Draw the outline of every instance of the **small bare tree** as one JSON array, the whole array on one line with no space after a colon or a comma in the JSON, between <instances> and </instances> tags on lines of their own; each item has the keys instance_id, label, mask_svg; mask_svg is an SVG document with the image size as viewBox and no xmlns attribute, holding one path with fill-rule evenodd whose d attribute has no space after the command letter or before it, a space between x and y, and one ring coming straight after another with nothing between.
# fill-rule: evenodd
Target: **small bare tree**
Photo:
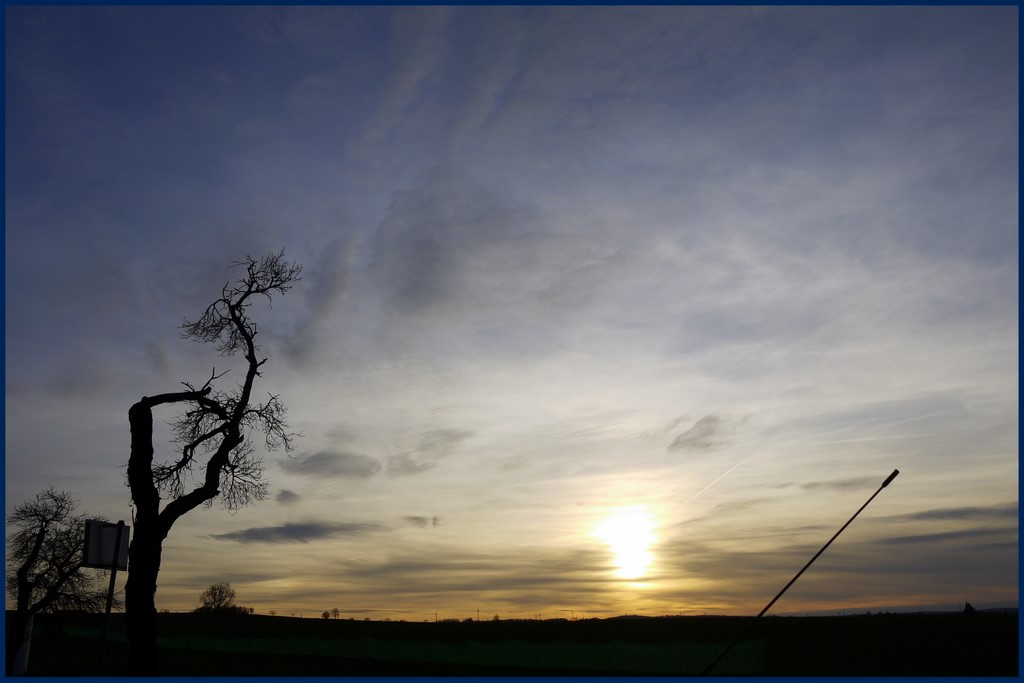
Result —
<instances>
[{"instance_id":1,"label":"small bare tree","mask_svg":"<svg viewBox=\"0 0 1024 683\"><path fill-rule=\"evenodd\" d=\"M201 605L200 610L205 611L228 611L233 610L235 606L236 592L228 582L218 582L209 586L200 596L200 601Z\"/></svg>"},{"instance_id":2,"label":"small bare tree","mask_svg":"<svg viewBox=\"0 0 1024 683\"><path fill-rule=\"evenodd\" d=\"M6 671L9 676L17 654L23 645L26 631L33 616L40 613L59 610L75 610L98 611L105 609L107 590L97 582L97 575L83 571L85 515L75 515L77 504L70 492L56 490L51 487L36 495L34 499L17 506L7 519L7 564L6 590L15 599L15 612L8 626L6 641Z\"/></svg>"},{"instance_id":3,"label":"small bare tree","mask_svg":"<svg viewBox=\"0 0 1024 683\"><path fill-rule=\"evenodd\" d=\"M288 431L285 405L273 393L260 403L253 399L254 386L267 359L258 357L257 326L248 313L254 301L287 292L300 278L302 265L286 262L281 251L256 260L249 256L232 266L245 271L235 283L224 284L220 297L210 304L199 318L182 322L183 338L214 343L221 356L243 355L246 374L232 391L215 390L214 383L225 375L214 370L199 388L184 381L185 391L143 397L129 409L131 447L126 477L135 508L135 529L129 551L130 570L125 589L125 600L130 648L130 670L133 675L155 675L158 671L155 596L163 543L174 523L183 515L219 496L229 511L266 497L268 488L251 434L261 432L265 448L291 450L294 435ZM171 423L173 438L180 450L175 460L154 462L152 409L167 404L180 404L186 407ZM161 510L161 493L171 498Z\"/></svg>"}]
</instances>

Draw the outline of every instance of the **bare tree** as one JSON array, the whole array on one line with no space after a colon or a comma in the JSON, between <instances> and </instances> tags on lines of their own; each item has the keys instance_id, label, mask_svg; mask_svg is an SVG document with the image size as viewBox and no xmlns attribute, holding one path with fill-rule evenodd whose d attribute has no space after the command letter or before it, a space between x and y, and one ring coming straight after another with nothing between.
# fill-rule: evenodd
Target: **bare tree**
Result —
<instances>
[{"instance_id":1,"label":"bare tree","mask_svg":"<svg viewBox=\"0 0 1024 683\"><path fill-rule=\"evenodd\" d=\"M338 608L332 608L331 613L334 619L338 619L340 616L340 609Z\"/></svg>"},{"instance_id":2,"label":"bare tree","mask_svg":"<svg viewBox=\"0 0 1024 683\"><path fill-rule=\"evenodd\" d=\"M205 611L226 611L233 610L235 606L236 591L232 588L228 582L219 582L209 586L200 596L200 601L201 605L200 610Z\"/></svg>"},{"instance_id":3,"label":"bare tree","mask_svg":"<svg viewBox=\"0 0 1024 683\"><path fill-rule=\"evenodd\" d=\"M294 434L288 431L285 406L275 394L260 402L254 401L253 388L267 359L258 357L257 326L248 313L253 303L264 296L269 301L274 293L285 294L300 277L302 265L286 262L281 251L256 260L249 256L232 265L245 271L235 283L224 284L220 296L196 319L182 322L183 338L214 343L221 356L243 355L246 371L240 383L231 391L215 390L214 383L225 375L214 370L200 387L184 382L185 391L143 397L129 409L131 447L126 477L135 508L135 529L129 551L131 569L126 583L125 598L130 646L130 669L134 675L154 675L158 672L155 596L163 543L174 523L183 515L221 495L222 505L230 511L266 497L268 489L252 435L260 431L266 449L291 451ZM171 423L173 440L180 450L175 460L154 462L153 433L153 408L176 403L186 407ZM161 510L161 493L171 498Z\"/></svg>"},{"instance_id":4,"label":"bare tree","mask_svg":"<svg viewBox=\"0 0 1024 683\"><path fill-rule=\"evenodd\" d=\"M107 590L97 581L98 575L83 571L85 515L75 515L77 504L70 492L56 490L51 487L36 495L34 499L17 506L7 519L7 564L6 589L17 605L7 632L6 645L6 671L9 676L17 654L23 644L31 618L38 613L61 610L101 611L105 609Z\"/></svg>"}]
</instances>

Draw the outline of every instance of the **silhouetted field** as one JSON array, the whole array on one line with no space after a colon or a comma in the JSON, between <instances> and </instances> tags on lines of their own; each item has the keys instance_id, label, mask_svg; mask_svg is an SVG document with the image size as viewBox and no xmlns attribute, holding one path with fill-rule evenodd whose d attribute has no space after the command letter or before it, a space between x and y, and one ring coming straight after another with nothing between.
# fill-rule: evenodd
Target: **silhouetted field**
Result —
<instances>
[{"instance_id":1,"label":"silhouetted field","mask_svg":"<svg viewBox=\"0 0 1024 683\"><path fill-rule=\"evenodd\" d=\"M745 626L750 617L677 617L577 620L410 623L208 614L159 614L161 674L173 676L308 676L669 675L695 675ZM1014 676L1018 675L1018 619L1016 614L975 614L888 614L835 617L769 617L759 620L716 670L716 674L783 676L841 676L845 675ZM100 669L102 615L65 614L44 616L37 621L32 641L29 674L38 676L127 675L127 648L122 615L112 617L104 668Z\"/></svg>"}]
</instances>

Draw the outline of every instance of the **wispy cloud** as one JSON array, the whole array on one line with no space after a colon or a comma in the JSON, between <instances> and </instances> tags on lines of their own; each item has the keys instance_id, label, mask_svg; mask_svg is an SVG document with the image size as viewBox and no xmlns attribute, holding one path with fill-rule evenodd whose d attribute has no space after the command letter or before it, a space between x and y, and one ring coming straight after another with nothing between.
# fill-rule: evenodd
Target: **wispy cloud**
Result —
<instances>
[{"instance_id":1,"label":"wispy cloud","mask_svg":"<svg viewBox=\"0 0 1024 683\"><path fill-rule=\"evenodd\" d=\"M897 605L920 596L942 596L951 590L968 591L980 583L1001 583L1016 574L1016 528L1002 527L884 537L852 542L841 537L797 584L800 599L834 607L879 604ZM774 534L757 533L741 540L750 546L745 550L742 544L726 547L714 538L687 536L660 546L662 565L673 568L673 576L684 578L676 585L662 587L663 596L697 602L745 604L744 609L757 609L785 584L786 580L810 559L833 530L825 527L804 527L800 543L792 542L797 530L780 530ZM699 593L686 590L686 578L698 579L706 585ZM795 594L792 590L774 610L788 612ZM889 576L891 585L881 585L878 577Z\"/></svg>"},{"instance_id":2,"label":"wispy cloud","mask_svg":"<svg viewBox=\"0 0 1024 683\"><path fill-rule=\"evenodd\" d=\"M436 429L421 434L415 447L410 451L389 457L386 462L388 474L397 476L417 474L435 468L441 460L451 455L459 444L472 434L468 431L453 429Z\"/></svg>"},{"instance_id":3,"label":"wispy cloud","mask_svg":"<svg viewBox=\"0 0 1024 683\"><path fill-rule=\"evenodd\" d=\"M404 553L381 562L344 562L343 569L345 576L355 577L390 593L397 598L446 607L440 595L456 593L463 597L488 596L487 601L494 609L520 611L526 605L555 605L592 604L595 596L601 593L608 580L609 561L603 553L575 549L558 551L539 550L527 556L515 556L483 550L443 546L430 553L412 554Z\"/></svg>"},{"instance_id":4,"label":"wispy cloud","mask_svg":"<svg viewBox=\"0 0 1024 683\"><path fill-rule=\"evenodd\" d=\"M978 507L957 507L939 508L889 517L894 520L923 521L962 521L985 520L1001 520L1018 519L1019 511L1017 502L1010 502L997 505Z\"/></svg>"},{"instance_id":5,"label":"wispy cloud","mask_svg":"<svg viewBox=\"0 0 1024 683\"><path fill-rule=\"evenodd\" d=\"M374 232L373 267L369 274L377 292L390 295L385 302L401 313L439 312L439 305L447 304L446 313L452 316L451 304L468 305L475 313L481 302L492 298L499 287L524 296L528 291L519 291L516 283L535 272L537 265L529 263L530 250L536 242L546 240L538 231L540 216L532 205L504 197L497 189L468 175L464 169L448 164L439 164L424 171L412 187L395 192L386 215ZM515 266L527 268L526 272L517 276Z\"/></svg>"},{"instance_id":6,"label":"wispy cloud","mask_svg":"<svg viewBox=\"0 0 1024 683\"><path fill-rule=\"evenodd\" d=\"M315 453L281 461L280 467L287 472L304 476L315 477L367 478L376 473L381 467L381 462L369 456L341 451L320 451Z\"/></svg>"},{"instance_id":7,"label":"wispy cloud","mask_svg":"<svg viewBox=\"0 0 1024 683\"><path fill-rule=\"evenodd\" d=\"M290 505L296 503L300 498L300 496L294 492L286 489L282 489L277 494L275 498L276 502L283 505Z\"/></svg>"},{"instance_id":8,"label":"wispy cloud","mask_svg":"<svg viewBox=\"0 0 1024 683\"><path fill-rule=\"evenodd\" d=\"M289 523L278 526L250 528L228 533L211 535L215 540L233 541L245 544L250 543L289 543L294 542L305 543L333 538L360 536L380 529L380 525L369 523L303 522L305 523Z\"/></svg>"},{"instance_id":9,"label":"wispy cloud","mask_svg":"<svg viewBox=\"0 0 1024 683\"><path fill-rule=\"evenodd\" d=\"M723 420L719 415L710 414L701 418L688 429L677 436L668 447L669 452L698 453L709 451L718 448L726 443Z\"/></svg>"},{"instance_id":10,"label":"wispy cloud","mask_svg":"<svg viewBox=\"0 0 1024 683\"><path fill-rule=\"evenodd\" d=\"M991 528L974 528L943 532L908 535L881 539L880 542L890 545L930 544L938 544L952 541L972 545L984 544L995 538L1008 542L1016 540L1017 530L1011 527Z\"/></svg>"},{"instance_id":11,"label":"wispy cloud","mask_svg":"<svg viewBox=\"0 0 1024 683\"><path fill-rule=\"evenodd\" d=\"M436 516L429 517L419 516L407 516L403 518L403 520L413 526L420 528L427 528L428 526L437 527L440 522L439 518Z\"/></svg>"},{"instance_id":12,"label":"wispy cloud","mask_svg":"<svg viewBox=\"0 0 1024 683\"><path fill-rule=\"evenodd\" d=\"M839 480L834 480L804 483L799 486L806 490L838 490L859 489L869 487L873 484L880 485L883 481L875 477L858 477Z\"/></svg>"},{"instance_id":13,"label":"wispy cloud","mask_svg":"<svg viewBox=\"0 0 1024 683\"><path fill-rule=\"evenodd\" d=\"M370 119L371 125L364 135L366 143L375 143L391 129L396 126L424 94L426 81L442 66L449 53L449 43L447 30L451 9L438 7L422 8L408 8L409 11L392 13L390 52L388 56L392 63L389 81L383 84L380 106L375 116Z\"/></svg>"},{"instance_id":14,"label":"wispy cloud","mask_svg":"<svg viewBox=\"0 0 1024 683\"><path fill-rule=\"evenodd\" d=\"M357 257L356 240L353 234L334 240L324 247L307 266L303 276L306 281L313 284L305 292L302 300L305 305L296 329L288 338L283 346L286 356L301 367L314 366L317 353L329 339L332 326L332 313L342 309L349 294L356 269L355 261Z\"/></svg>"}]
</instances>

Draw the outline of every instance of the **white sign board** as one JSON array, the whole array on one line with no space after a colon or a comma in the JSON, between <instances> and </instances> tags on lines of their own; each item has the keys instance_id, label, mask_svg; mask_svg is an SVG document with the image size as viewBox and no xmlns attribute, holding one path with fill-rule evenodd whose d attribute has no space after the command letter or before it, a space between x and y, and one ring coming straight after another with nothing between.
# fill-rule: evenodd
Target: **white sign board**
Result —
<instances>
[{"instance_id":1,"label":"white sign board","mask_svg":"<svg viewBox=\"0 0 1024 683\"><path fill-rule=\"evenodd\" d=\"M130 531L130 527L121 523L113 523L87 519L85 527L85 556L84 567L111 569L115 564L115 546L117 545L118 527L121 527L120 549L116 554L116 569L126 570L128 565L128 554Z\"/></svg>"}]
</instances>

